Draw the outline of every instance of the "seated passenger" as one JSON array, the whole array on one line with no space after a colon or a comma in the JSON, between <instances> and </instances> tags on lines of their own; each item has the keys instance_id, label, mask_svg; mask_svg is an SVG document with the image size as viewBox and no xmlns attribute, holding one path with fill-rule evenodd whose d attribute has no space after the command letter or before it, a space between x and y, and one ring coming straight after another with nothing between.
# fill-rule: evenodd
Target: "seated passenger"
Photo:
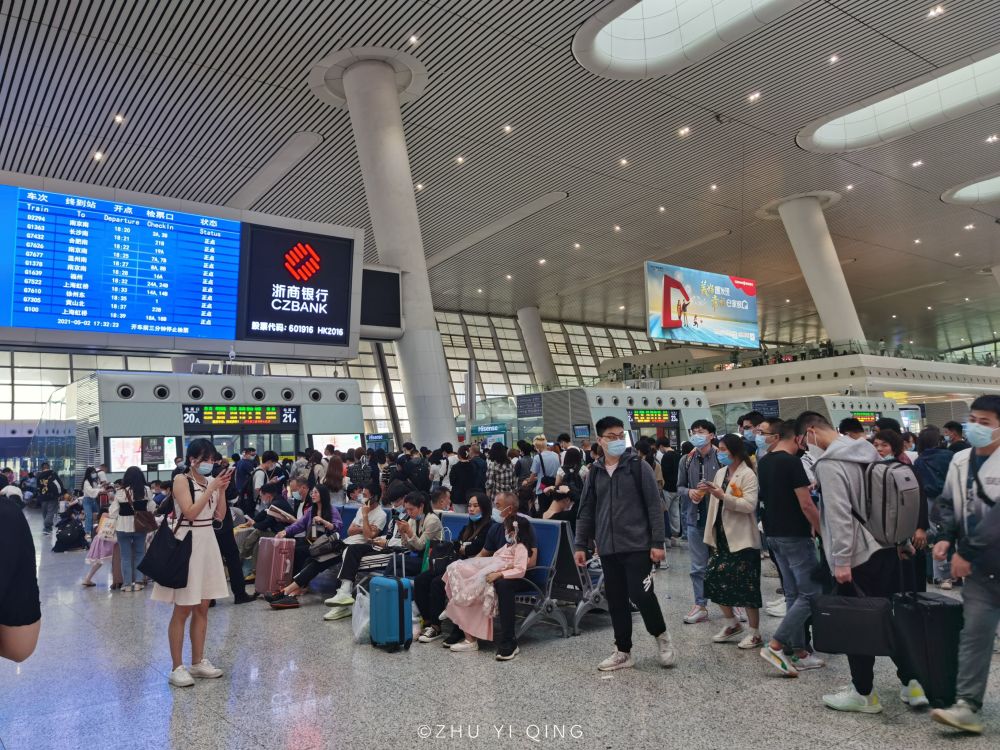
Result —
<instances>
[{"instance_id":1,"label":"seated passenger","mask_svg":"<svg viewBox=\"0 0 1000 750\"><path fill-rule=\"evenodd\" d=\"M311 558L309 547L323 536L339 535L343 525L339 512L330 502L330 493L324 485L315 485L309 496L310 502L298 520L276 534L276 538L296 537L302 533L301 543L296 539L295 566L297 571L303 570ZM273 605L279 600L295 597L285 597L282 591L265 595L264 599ZM299 606L296 600L274 608L289 608Z\"/></svg>"},{"instance_id":2,"label":"seated passenger","mask_svg":"<svg viewBox=\"0 0 1000 750\"><path fill-rule=\"evenodd\" d=\"M553 488L549 495L551 499L549 507L542 515L543 519L559 521L566 521L575 535L575 528L577 512L571 488L565 484Z\"/></svg>"},{"instance_id":3,"label":"seated passenger","mask_svg":"<svg viewBox=\"0 0 1000 750\"><path fill-rule=\"evenodd\" d=\"M434 512L439 514L443 512L452 511L451 494L450 490L446 487L442 487L431 492L431 501Z\"/></svg>"},{"instance_id":4,"label":"seated passenger","mask_svg":"<svg viewBox=\"0 0 1000 750\"><path fill-rule=\"evenodd\" d=\"M246 583L254 582L256 565L260 539L264 537L272 537L289 526L294 518L294 508L282 495L282 488L279 481L262 486L259 491L259 498L264 507L257 513L252 521L245 522L244 527L252 527L253 530L244 536L240 543L240 559L251 560L250 572L246 579Z\"/></svg>"},{"instance_id":5,"label":"seated passenger","mask_svg":"<svg viewBox=\"0 0 1000 750\"><path fill-rule=\"evenodd\" d=\"M424 629L418 639L422 643L430 643L442 636L440 617L448 601L445 590L444 571L429 568L414 578L414 590L413 597L424 623ZM468 499L469 521L455 542L455 554L459 560L472 558L478 556L484 547L488 533L495 524L492 518L493 505L486 493L477 491L471 494Z\"/></svg>"},{"instance_id":6,"label":"seated passenger","mask_svg":"<svg viewBox=\"0 0 1000 750\"><path fill-rule=\"evenodd\" d=\"M446 570L444 577L448 600L446 611L453 623L464 632L465 636L461 642L451 645L450 650L458 652L475 651L479 649L478 639L493 640L493 621L498 609L498 596L494 584L502 579L510 580L523 578L527 569L530 551L522 540L522 534L531 523L512 514L504 520L505 545L490 557L478 557L453 563Z\"/></svg>"},{"instance_id":7,"label":"seated passenger","mask_svg":"<svg viewBox=\"0 0 1000 750\"><path fill-rule=\"evenodd\" d=\"M414 559L407 555L404 565L408 568L412 566L411 559L419 566L422 553L428 540L440 540L443 536L443 527L437 515L433 513L428 496L420 491L413 491L401 498L397 498L394 518L390 520L384 535L373 538L370 544L361 543L345 548L339 573L340 586L336 594L325 602L330 606L348 606L355 602L351 594L352 586L363 560L368 564L373 562L387 565L395 551L420 553ZM374 561L365 560L377 556Z\"/></svg>"}]
</instances>

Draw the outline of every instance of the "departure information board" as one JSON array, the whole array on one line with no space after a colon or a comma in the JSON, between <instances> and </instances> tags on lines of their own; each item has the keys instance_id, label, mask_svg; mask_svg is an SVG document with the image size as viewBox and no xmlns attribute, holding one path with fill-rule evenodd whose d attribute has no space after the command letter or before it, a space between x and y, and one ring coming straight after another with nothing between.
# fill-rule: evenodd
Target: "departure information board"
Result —
<instances>
[{"instance_id":1,"label":"departure information board","mask_svg":"<svg viewBox=\"0 0 1000 750\"><path fill-rule=\"evenodd\" d=\"M240 251L240 222L119 202L0 185L0 273L8 274L10 293L0 306L0 325L60 330L220 339L234 339L236 329L237 291Z\"/></svg>"},{"instance_id":2,"label":"departure information board","mask_svg":"<svg viewBox=\"0 0 1000 750\"><path fill-rule=\"evenodd\" d=\"M637 429L646 426L659 426L671 424L677 424L679 421L679 411L666 409L627 409L627 415L632 429Z\"/></svg>"},{"instance_id":3,"label":"departure information board","mask_svg":"<svg viewBox=\"0 0 1000 750\"><path fill-rule=\"evenodd\" d=\"M300 406L252 405L229 404L225 405L183 405L183 421L186 431L191 432L201 429L206 431L244 427L297 430L299 424Z\"/></svg>"}]
</instances>

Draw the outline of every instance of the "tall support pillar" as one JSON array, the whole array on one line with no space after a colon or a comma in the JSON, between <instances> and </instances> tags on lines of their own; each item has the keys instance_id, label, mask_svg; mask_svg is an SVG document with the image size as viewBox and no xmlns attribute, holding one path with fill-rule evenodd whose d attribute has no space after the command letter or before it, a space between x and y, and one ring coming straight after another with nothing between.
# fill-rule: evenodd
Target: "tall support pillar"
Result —
<instances>
[{"instance_id":1,"label":"tall support pillar","mask_svg":"<svg viewBox=\"0 0 1000 750\"><path fill-rule=\"evenodd\" d=\"M830 339L835 343L858 342L864 348L865 337L831 237L826 223L820 198L814 195L792 197L778 203L777 209L818 312L821 321Z\"/></svg>"},{"instance_id":2,"label":"tall support pillar","mask_svg":"<svg viewBox=\"0 0 1000 750\"><path fill-rule=\"evenodd\" d=\"M437 330L400 109L399 72L390 61L382 59L357 59L367 50L361 49L355 58L327 71L326 84L331 85L331 75L338 78L349 113L380 262L401 268L402 274L402 308L405 320L405 333L396 345L412 441L418 445L434 447L457 438L449 384L450 380L441 337Z\"/></svg>"},{"instance_id":3,"label":"tall support pillar","mask_svg":"<svg viewBox=\"0 0 1000 750\"><path fill-rule=\"evenodd\" d=\"M518 322L535 376L538 385L558 385L558 379L551 353L542 326L539 309L535 307L526 307L518 310L517 315Z\"/></svg>"}]
</instances>

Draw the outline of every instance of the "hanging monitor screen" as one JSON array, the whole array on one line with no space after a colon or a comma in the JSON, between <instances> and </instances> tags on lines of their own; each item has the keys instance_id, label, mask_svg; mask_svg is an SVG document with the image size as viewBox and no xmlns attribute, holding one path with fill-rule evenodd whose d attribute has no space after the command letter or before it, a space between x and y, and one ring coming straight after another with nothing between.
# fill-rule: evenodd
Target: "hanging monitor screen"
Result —
<instances>
[{"instance_id":1,"label":"hanging monitor screen","mask_svg":"<svg viewBox=\"0 0 1000 750\"><path fill-rule=\"evenodd\" d=\"M240 222L108 200L103 200L11 186L0 186L0 271L7 279L0 281L0 290L6 290L0 308L0 326L212 339L234 339L236 330L236 303L240 248Z\"/></svg>"},{"instance_id":2,"label":"hanging monitor screen","mask_svg":"<svg viewBox=\"0 0 1000 750\"><path fill-rule=\"evenodd\" d=\"M350 239L254 225L244 224L244 245L239 338L347 346L350 338L353 243Z\"/></svg>"},{"instance_id":3,"label":"hanging monitor screen","mask_svg":"<svg viewBox=\"0 0 1000 750\"><path fill-rule=\"evenodd\" d=\"M627 415L631 429L638 429L649 426L652 427L662 426L679 423L679 411L666 409L627 409Z\"/></svg>"},{"instance_id":4,"label":"hanging monitor screen","mask_svg":"<svg viewBox=\"0 0 1000 750\"><path fill-rule=\"evenodd\" d=\"M759 348L759 328L757 314L756 282L750 279L713 273L648 261L645 264L645 275L648 334L652 339L717 346L747 348Z\"/></svg>"},{"instance_id":5,"label":"hanging monitor screen","mask_svg":"<svg viewBox=\"0 0 1000 750\"><path fill-rule=\"evenodd\" d=\"M183 423L187 432L207 431L240 427L266 428L283 430L296 431L299 424L300 406L252 405L206 405L183 405Z\"/></svg>"}]
</instances>

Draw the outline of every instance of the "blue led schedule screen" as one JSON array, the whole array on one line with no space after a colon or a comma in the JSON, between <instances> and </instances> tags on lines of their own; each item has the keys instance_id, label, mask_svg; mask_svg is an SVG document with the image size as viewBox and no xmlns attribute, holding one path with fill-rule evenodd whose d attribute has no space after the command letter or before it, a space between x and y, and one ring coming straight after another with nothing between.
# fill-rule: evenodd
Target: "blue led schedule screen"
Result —
<instances>
[{"instance_id":1,"label":"blue led schedule screen","mask_svg":"<svg viewBox=\"0 0 1000 750\"><path fill-rule=\"evenodd\" d=\"M243 257L239 338L345 346L349 344L351 315L351 292L354 245L351 239L243 223Z\"/></svg>"},{"instance_id":2,"label":"blue led schedule screen","mask_svg":"<svg viewBox=\"0 0 1000 750\"><path fill-rule=\"evenodd\" d=\"M231 340L235 338L240 247L240 222L124 203L0 185L0 272L9 279L0 288L11 290L0 303L0 326Z\"/></svg>"}]
</instances>

